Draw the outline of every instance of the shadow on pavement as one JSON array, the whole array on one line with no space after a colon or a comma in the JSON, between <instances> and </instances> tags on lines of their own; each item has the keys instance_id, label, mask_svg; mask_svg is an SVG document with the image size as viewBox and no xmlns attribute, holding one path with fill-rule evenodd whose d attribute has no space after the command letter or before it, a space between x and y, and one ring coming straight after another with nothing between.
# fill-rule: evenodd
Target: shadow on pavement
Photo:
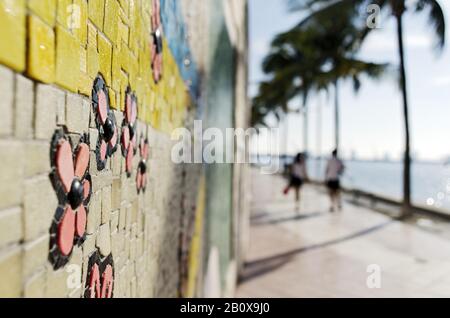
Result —
<instances>
[{"instance_id":1,"label":"shadow on pavement","mask_svg":"<svg viewBox=\"0 0 450 318\"><path fill-rule=\"evenodd\" d=\"M265 217L271 214L267 213L261 213L261 214L251 218L251 224L254 225L272 225L281 223L285 222L294 221L304 220L323 215L327 214L328 213L320 212L312 212L314 213L302 214L298 213L294 213L294 215L291 214L290 216L274 218L267 218Z\"/></svg>"},{"instance_id":2,"label":"shadow on pavement","mask_svg":"<svg viewBox=\"0 0 450 318\"><path fill-rule=\"evenodd\" d=\"M390 220L343 237L295 249L290 251L259 259L246 263L243 273L238 281L241 284L275 270L281 267L292 260L292 258L298 254L317 249L337 244L357 238L374 232L396 222L395 220Z\"/></svg>"}]
</instances>

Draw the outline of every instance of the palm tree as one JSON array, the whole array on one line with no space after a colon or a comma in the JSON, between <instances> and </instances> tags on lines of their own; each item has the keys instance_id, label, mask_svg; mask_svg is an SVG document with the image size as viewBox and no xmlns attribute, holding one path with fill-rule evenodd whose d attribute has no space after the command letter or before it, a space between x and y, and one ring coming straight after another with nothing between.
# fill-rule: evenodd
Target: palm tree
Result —
<instances>
[{"instance_id":1,"label":"palm tree","mask_svg":"<svg viewBox=\"0 0 450 318\"><path fill-rule=\"evenodd\" d=\"M285 156L287 154L288 142L287 136L288 132L287 116L290 111L288 107L288 102L299 89L294 87L294 83L285 81L285 78L275 75L271 80L262 82L259 85L259 89L257 94L253 99L252 111L251 126L256 128L259 133L259 127L268 127L271 125L265 120L272 114L279 123L283 119L286 119L284 134L284 146L283 151Z\"/></svg>"},{"instance_id":2,"label":"palm tree","mask_svg":"<svg viewBox=\"0 0 450 318\"><path fill-rule=\"evenodd\" d=\"M264 72L273 78L275 82L282 83L282 87L276 87L272 82L268 89L284 92L284 104L286 113L292 112L303 113L303 147L304 152L308 153L308 112L307 101L311 91L327 88L314 81L313 75L319 71L316 67L320 63L312 59L312 55L308 50L307 41L311 42L312 38L310 32L298 33L293 37L288 33L277 36L272 42L271 51L264 60L263 65ZM297 97L301 97L301 105L296 109L292 110L287 108L287 103ZM264 97L258 96L255 101L261 100L267 102ZM261 87L269 83L263 83Z\"/></svg>"},{"instance_id":3,"label":"palm tree","mask_svg":"<svg viewBox=\"0 0 450 318\"><path fill-rule=\"evenodd\" d=\"M334 65L332 70L324 75L325 77L324 81L325 81L334 87L334 110L335 132L335 148L337 151L340 147L340 110L339 93L340 81L347 79L351 79L353 82L353 88L355 93L357 93L361 86L361 81L360 77L363 75L373 79L378 79L387 70L388 66L387 64L380 64L367 62L354 58L335 57L333 61Z\"/></svg>"},{"instance_id":4,"label":"palm tree","mask_svg":"<svg viewBox=\"0 0 450 318\"><path fill-rule=\"evenodd\" d=\"M355 92L358 92L361 85L361 75L376 79L386 71L388 64L377 64L360 60L355 55L360 43L358 36L360 32L356 27L341 15L339 19L320 21L322 20L311 21L306 27L302 23L290 30L277 36L272 43L272 51L263 62L263 69L266 73L283 71L283 75L291 78L299 74L302 84L302 92L304 101L303 106L306 113L306 101L311 91L328 90L333 87L335 94L334 104L335 108L335 148L339 149L339 84L341 80L352 79ZM332 24L334 31L328 32Z\"/></svg>"},{"instance_id":5,"label":"palm tree","mask_svg":"<svg viewBox=\"0 0 450 318\"><path fill-rule=\"evenodd\" d=\"M417 0L408 7L406 0L302 0L290 0L291 4L291 9L302 9L309 8L313 12L302 23L302 27L316 21L324 21L324 17L339 16L343 12L352 14L348 18L361 26L359 36L357 36L359 43L363 41L372 29L367 25L365 16L360 13L371 4L375 4L379 6L381 10L389 11L396 21L396 29L398 46L400 85L402 93L405 136L404 155L403 188L403 196L402 215L407 216L411 211L411 158L409 114L407 84L405 65L404 40L403 17L406 11L410 11L421 12L428 8L429 21L437 38L436 47L440 52L445 45L445 20L442 8L437 0ZM332 28L328 30L332 33Z\"/></svg>"},{"instance_id":6,"label":"palm tree","mask_svg":"<svg viewBox=\"0 0 450 318\"><path fill-rule=\"evenodd\" d=\"M252 127L268 126L266 120L269 114L272 114L278 121L289 111L287 106L289 101L298 89L293 86L292 83L286 82L283 77L275 76L271 80L265 81L260 83L257 95L253 98L252 113Z\"/></svg>"},{"instance_id":7,"label":"palm tree","mask_svg":"<svg viewBox=\"0 0 450 318\"><path fill-rule=\"evenodd\" d=\"M287 103L295 97L302 96L303 104L297 110L306 112L308 98L311 93L323 90L327 91L333 87L335 91L335 121L336 149L339 145L339 110L338 85L341 80L352 79L356 93L362 84L360 78L363 74L373 78L378 78L386 69L387 65L371 63L360 60L355 57L355 50L358 46L359 37L347 35L358 32L355 26L349 23L349 19L341 18L336 32L330 33L326 27L326 23L309 23L307 28L298 26L275 37L272 43L271 50L263 62L263 70L271 79L260 84L258 95L253 99L253 111L255 120L264 121L264 117L271 113L280 119L282 114L288 112ZM336 27L336 18L333 23Z\"/></svg>"}]
</instances>

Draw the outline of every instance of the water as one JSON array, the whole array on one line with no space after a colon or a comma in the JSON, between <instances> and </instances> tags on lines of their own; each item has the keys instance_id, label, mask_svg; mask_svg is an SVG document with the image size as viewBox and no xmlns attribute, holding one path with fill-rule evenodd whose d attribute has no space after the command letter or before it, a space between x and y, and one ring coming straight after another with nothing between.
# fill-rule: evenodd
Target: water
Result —
<instances>
[{"instance_id":1,"label":"water","mask_svg":"<svg viewBox=\"0 0 450 318\"><path fill-rule=\"evenodd\" d=\"M390 198L396 200L401 200L402 196L402 180L403 168L402 163L398 162L345 161L346 169L342 179L342 184L349 189L358 189L375 194ZM445 210L450 212L450 166L438 163L412 163L412 200L414 204L422 206L427 206ZM324 176L325 162L313 159L308 160L308 170L310 177L314 179L323 180Z\"/></svg>"},{"instance_id":2,"label":"water","mask_svg":"<svg viewBox=\"0 0 450 318\"><path fill-rule=\"evenodd\" d=\"M345 161L346 170L341 181L343 186L349 189L356 189L371 193L395 200L401 201L402 197L402 184L403 166L401 162L364 161ZM412 162L412 183L411 187L413 204L420 206L426 206L446 211L450 213L450 165L445 165L441 163ZM325 161L310 158L307 163L308 169L308 173L311 179L316 180L323 181L324 177ZM260 156L258 162L266 164L270 160L268 156ZM282 166L284 162L291 163L293 158L279 158Z\"/></svg>"}]
</instances>

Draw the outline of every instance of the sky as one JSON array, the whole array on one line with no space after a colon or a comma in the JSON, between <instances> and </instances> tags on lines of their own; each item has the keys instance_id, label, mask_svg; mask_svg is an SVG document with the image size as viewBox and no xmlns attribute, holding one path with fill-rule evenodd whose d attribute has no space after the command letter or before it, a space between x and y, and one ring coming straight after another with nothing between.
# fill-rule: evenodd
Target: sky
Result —
<instances>
[{"instance_id":1,"label":"sky","mask_svg":"<svg viewBox=\"0 0 450 318\"><path fill-rule=\"evenodd\" d=\"M450 156L450 19L447 25L447 46L439 55L433 48L434 35L427 24L427 13L420 14L406 13L404 21L406 61L409 98L412 147L414 158L422 160L442 161ZM396 160L401 158L404 141L404 132L401 94L395 77L391 75L377 81L364 79L360 92L355 96L350 82L342 83L340 93L341 115L341 154L345 157L355 156L362 159L377 159L388 158ZM261 63L270 48L270 42L277 33L287 30L301 20L302 14L298 12L288 13L287 0L249 0L250 63L249 90L252 97L257 90L258 83L266 77L261 69ZM309 110L309 152L314 155L327 154L332 150L334 141L333 95L328 96L322 95L311 98L308 104ZM380 23L380 28L372 32L360 52L360 57L367 61L386 62L394 66L398 66L398 58L395 22L390 16L382 16ZM301 115L293 114L280 124L280 139L287 133L287 153L295 153L303 150L303 120ZM450 18L450 0L439 0L446 18ZM259 142L261 148L267 143L262 137Z\"/></svg>"}]
</instances>

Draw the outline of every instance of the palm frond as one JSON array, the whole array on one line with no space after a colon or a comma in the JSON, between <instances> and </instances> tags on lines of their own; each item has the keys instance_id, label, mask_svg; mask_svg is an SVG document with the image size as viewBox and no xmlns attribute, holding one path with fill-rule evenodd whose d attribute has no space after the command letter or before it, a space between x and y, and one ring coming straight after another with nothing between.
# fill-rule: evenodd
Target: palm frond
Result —
<instances>
[{"instance_id":1,"label":"palm frond","mask_svg":"<svg viewBox=\"0 0 450 318\"><path fill-rule=\"evenodd\" d=\"M436 44L436 50L441 51L445 44L445 33L446 27L444 14L442 8L439 3L435 0L418 0L415 9L416 12L420 12L425 9L429 9L429 22L432 26L437 39Z\"/></svg>"}]
</instances>

